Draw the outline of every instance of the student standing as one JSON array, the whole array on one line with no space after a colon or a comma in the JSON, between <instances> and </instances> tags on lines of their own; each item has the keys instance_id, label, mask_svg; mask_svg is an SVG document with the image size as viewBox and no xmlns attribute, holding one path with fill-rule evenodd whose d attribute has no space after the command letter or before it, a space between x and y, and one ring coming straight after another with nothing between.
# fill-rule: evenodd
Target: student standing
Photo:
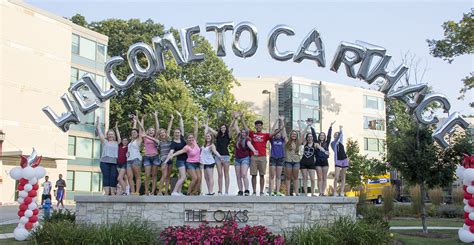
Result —
<instances>
[{"instance_id":1,"label":"student standing","mask_svg":"<svg viewBox=\"0 0 474 245\"><path fill-rule=\"evenodd\" d=\"M102 151L100 161L100 167L102 174L103 185L104 195L116 195L116 190L118 175L117 167L118 149L118 143L120 140L114 131L110 129L107 132L106 138L103 134L101 130L99 117L97 117L96 122L96 127L102 146Z\"/></svg>"},{"instance_id":2,"label":"student standing","mask_svg":"<svg viewBox=\"0 0 474 245\"><path fill-rule=\"evenodd\" d=\"M270 140L271 145L270 164L270 172L269 191L270 195L283 196L285 195L280 192L281 178L281 174L283 169L285 152L284 147L287 136L286 135L286 131L285 127L284 116L280 116L275 122L272 129L272 133L276 131L279 123L282 125L278 128L283 128L280 133L276 133ZM275 189L272 187L275 186Z\"/></svg>"},{"instance_id":3,"label":"student standing","mask_svg":"<svg viewBox=\"0 0 474 245\"><path fill-rule=\"evenodd\" d=\"M339 196L344 196L345 179L346 171L349 166L349 160L347 156L344 148L343 139L343 126L339 126L339 132L334 132L334 141L330 143L335 155L334 157L335 161L335 167L334 190L334 196L336 196L338 188L337 187L337 183L341 180L339 187Z\"/></svg>"},{"instance_id":4,"label":"student standing","mask_svg":"<svg viewBox=\"0 0 474 245\"><path fill-rule=\"evenodd\" d=\"M65 191L66 183L62 178L62 174L59 174L59 178L56 182L55 187L57 188L56 192L57 208L59 208L59 204L61 204L61 205L64 210L63 198L64 200L65 195Z\"/></svg>"},{"instance_id":5,"label":"student standing","mask_svg":"<svg viewBox=\"0 0 474 245\"><path fill-rule=\"evenodd\" d=\"M49 176L45 176L45 180L42 184L43 190L41 201L41 206L43 206L45 200L49 198L51 201L51 194L52 184L49 180Z\"/></svg>"},{"instance_id":6,"label":"student standing","mask_svg":"<svg viewBox=\"0 0 474 245\"><path fill-rule=\"evenodd\" d=\"M120 133L117 124L115 126L117 137L122 139L118 146L117 168L118 172L118 177L117 179L119 184L121 188L121 193L118 192L117 195L126 195L127 193L127 179L126 175L127 167L127 156L129 140L125 137L121 138Z\"/></svg>"},{"instance_id":7,"label":"student standing","mask_svg":"<svg viewBox=\"0 0 474 245\"><path fill-rule=\"evenodd\" d=\"M294 195L298 195L299 191L299 176L301 155L300 154L300 146L303 142L301 135L301 121L298 121L299 131L293 130L291 131L290 136L285 146L285 174L287 190L287 195L293 194ZM291 181L293 181L293 192L291 192Z\"/></svg>"},{"instance_id":8,"label":"student standing","mask_svg":"<svg viewBox=\"0 0 474 245\"><path fill-rule=\"evenodd\" d=\"M131 131L131 141L128 145L127 160L127 174L132 195L139 195L141 184L141 173L142 157L140 151L141 146L142 142L142 132L135 128L138 121L138 117L134 115L133 118L134 123L133 124L133 128ZM135 176L135 181L133 180Z\"/></svg>"},{"instance_id":9,"label":"student standing","mask_svg":"<svg viewBox=\"0 0 474 245\"><path fill-rule=\"evenodd\" d=\"M329 145L331 141L332 125L336 122L332 122L328 130L327 136L324 132L320 132L317 142L324 150L317 149L316 154L316 168L318 187L319 192L319 196L324 196L327 184L327 176L329 165L328 161L329 155ZM311 128L312 132L315 136L315 132L313 128Z\"/></svg>"},{"instance_id":10,"label":"student standing","mask_svg":"<svg viewBox=\"0 0 474 245\"><path fill-rule=\"evenodd\" d=\"M160 152L160 156L161 166L162 175L160 179L158 191L158 195L169 195L170 183L170 178L172 167L172 161L170 160L166 162L166 159L171 149L171 143L172 143L170 134L173 121L174 117L171 113L167 129L160 128L158 132L158 138L159 142L158 144ZM164 191L162 194L162 188L164 185ZM160 121L157 120L158 126Z\"/></svg>"},{"instance_id":11,"label":"student standing","mask_svg":"<svg viewBox=\"0 0 474 245\"><path fill-rule=\"evenodd\" d=\"M205 132L204 138L205 140L204 146L201 147L200 161L203 166L204 171L204 175L206 182L208 190L208 195L214 195L213 186L214 188L214 179L213 175L214 171L214 166L217 164L213 155L214 154L216 158L221 160L223 163L223 158L216 149L214 142L213 135L209 132Z\"/></svg>"}]
</instances>

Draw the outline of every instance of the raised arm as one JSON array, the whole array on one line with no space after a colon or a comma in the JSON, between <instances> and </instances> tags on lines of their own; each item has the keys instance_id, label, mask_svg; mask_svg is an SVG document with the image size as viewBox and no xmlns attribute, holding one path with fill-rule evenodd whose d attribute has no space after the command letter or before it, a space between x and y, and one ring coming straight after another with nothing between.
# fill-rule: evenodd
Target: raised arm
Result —
<instances>
[{"instance_id":1,"label":"raised arm","mask_svg":"<svg viewBox=\"0 0 474 245\"><path fill-rule=\"evenodd\" d=\"M168 137L171 137L171 130L174 118L173 114L170 114L170 120L168 125L167 130Z\"/></svg>"},{"instance_id":2,"label":"raised arm","mask_svg":"<svg viewBox=\"0 0 474 245\"><path fill-rule=\"evenodd\" d=\"M286 129L285 120L283 119L281 123L282 123L282 136L286 141L287 139L287 133Z\"/></svg>"},{"instance_id":3,"label":"raised arm","mask_svg":"<svg viewBox=\"0 0 474 245\"><path fill-rule=\"evenodd\" d=\"M280 133L284 126L283 120L284 122L284 116L279 116L279 118L278 118L273 126L271 137L272 137L277 134ZM279 127L276 129L275 129L277 125L277 123L279 123Z\"/></svg>"},{"instance_id":4,"label":"raised arm","mask_svg":"<svg viewBox=\"0 0 474 245\"><path fill-rule=\"evenodd\" d=\"M298 125L298 144L302 144L303 142L302 131L301 120L299 120L297 121Z\"/></svg>"},{"instance_id":5,"label":"raised arm","mask_svg":"<svg viewBox=\"0 0 474 245\"><path fill-rule=\"evenodd\" d=\"M196 136L196 141L197 143L198 131L198 117L196 116L194 116L194 128L193 133L195 138Z\"/></svg>"},{"instance_id":6,"label":"raised arm","mask_svg":"<svg viewBox=\"0 0 474 245\"><path fill-rule=\"evenodd\" d=\"M339 129L339 134L337 139L338 143L343 143L343 127L341 124L339 127L340 131Z\"/></svg>"},{"instance_id":7,"label":"raised arm","mask_svg":"<svg viewBox=\"0 0 474 245\"><path fill-rule=\"evenodd\" d=\"M332 136L332 127L335 122L334 120L330 125L330 126L328 130L327 137L326 135L327 139L327 142L331 142Z\"/></svg>"},{"instance_id":8,"label":"raised arm","mask_svg":"<svg viewBox=\"0 0 474 245\"><path fill-rule=\"evenodd\" d=\"M317 134L313 127L311 125L310 130L311 128L311 133L313 137L313 141L315 142L319 141L318 140Z\"/></svg>"},{"instance_id":9,"label":"raised arm","mask_svg":"<svg viewBox=\"0 0 474 245\"><path fill-rule=\"evenodd\" d=\"M160 129L160 126L158 118L158 111L154 111L153 114L155 122L155 138L158 138L158 133Z\"/></svg>"},{"instance_id":10,"label":"raised arm","mask_svg":"<svg viewBox=\"0 0 474 245\"><path fill-rule=\"evenodd\" d=\"M207 134L205 133L209 132L214 135L216 136L218 133L218 132L210 127L209 126L209 118L207 118L204 126L205 130L204 134Z\"/></svg>"},{"instance_id":11,"label":"raised arm","mask_svg":"<svg viewBox=\"0 0 474 245\"><path fill-rule=\"evenodd\" d=\"M230 125L229 126L228 133L228 137L231 138L232 136L233 125L235 124L235 119L236 121L235 117L232 117L232 120Z\"/></svg>"},{"instance_id":12,"label":"raised arm","mask_svg":"<svg viewBox=\"0 0 474 245\"><path fill-rule=\"evenodd\" d=\"M179 118L179 121L180 129L183 137L185 135L184 128L184 124L183 120L182 115L179 111L176 111L177 114Z\"/></svg>"},{"instance_id":13,"label":"raised arm","mask_svg":"<svg viewBox=\"0 0 474 245\"><path fill-rule=\"evenodd\" d=\"M273 125L272 126L272 130L271 128L272 136L273 134L277 129L279 121L279 119L275 120L275 121Z\"/></svg>"},{"instance_id":14,"label":"raised arm","mask_svg":"<svg viewBox=\"0 0 474 245\"><path fill-rule=\"evenodd\" d=\"M117 142L119 143L121 142L121 138L120 133L118 127L118 122L116 122L115 125L114 129L115 129L116 134L117 138Z\"/></svg>"},{"instance_id":15,"label":"raised arm","mask_svg":"<svg viewBox=\"0 0 474 245\"><path fill-rule=\"evenodd\" d=\"M99 136L101 143L104 143L105 141L105 137L102 131L100 125L100 121L98 116L96 119L96 126L97 132Z\"/></svg>"},{"instance_id":16,"label":"raised arm","mask_svg":"<svg viewBox=\"0 0 474 245\"><path fill-rule=\"evenodd\" d=\"M240 112L240 117L242 121L243 126L246 131L249 132L249 129L247 123L245 119L245 116L241 113Z\"/></svg>"}]
</instances>

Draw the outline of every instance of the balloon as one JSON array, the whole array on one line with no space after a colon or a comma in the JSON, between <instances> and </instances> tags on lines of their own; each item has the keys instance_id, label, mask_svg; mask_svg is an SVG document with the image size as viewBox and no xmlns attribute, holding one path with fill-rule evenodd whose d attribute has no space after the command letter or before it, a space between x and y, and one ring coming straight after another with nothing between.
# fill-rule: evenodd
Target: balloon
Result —
<instances>
[{"instance_id":1,"label":"balloon","mask_svg":"<svg viewBox=\"0 0 474 245\"><path fill-rule=\"evenodd\" d=\"M23 204L20 205L19 208L20 211L26 211L28 209L28 205L23 203Z\"/></svg>"},{"instance_id":2,"label":"balloon","mask_svg":"<svg viewBox=\"0 0 474 245\"><path fill-rule=\"evenodd\" d=\"M20 180L22 176L22 169L19 167L15 167L11 169L9 174L10 174L11 177L16 180Z\"/></svg>"},{"instance_id":3,"label":"balloon","mask_svg":"<svg viewBox=\"0 0 474 245\"><path fill-rule=\"evenodd\" d=\"M469 200L472 199L472 194L466 193L464 193L464 198ZM466 212L468 212L467 210Z\"/></svg>"},{"instance_id":4,"label":"balloon","mask_svg":"<svg viewBox=\"0 0 474 245\"><path fill-rule=\"evenodd\" d=\"M197 25L195 26L181 29L180 36L181 34L181 41L182 49L186 62L198 61L203 60L205 58L203 53L199 53L195 54L193 50L195 46L193 41L192 40L192 35L199 34L200 32L200 27Z\"/></svg>"},{"instance_id":5,"label":"balloon","mask_svg":"<svg viewBox=\"0 0 474 245\"><path fill-rule=\"evenodd\" d=\"M34 210L38 208L38 204L37 206L36 202L32 202L28 205L28 209L30 210Z\"/></svg>"},{"instance_id":6,"label":"balloon","mask_svg":"<svg viewBox=\"0 0 474 245\"><path fill-rule=\"evenodd\" d=\"M252 23L248 22L241 22L235 26L234 37L234 39L232 47L233 51L236 56L245 58L253 56L256 52L258 47L258 36L256 27ZM248 31L250 34L251 43L250 47L244 50L244 49L240 47L239 40L240 42L240 37L243 31Z\"/></svg>"},{"instance_id":7,"label":"balloon","mask_svg":"<svg viewBox=\"0 0 474 245\"><path fill-rule=\"evenodd\" d=\"M386 68L392 56L385 56L386 52L385 48L375 45L362 41L356 40L356 44L363 46L365 49L365 55L361 62L360 67L357 73L357 78L367 81L370 85L374 81L376 77L385 75L387 73ZM381 58L374 67L371 72L370 68L374 57L378 57ZM370 76L369 74L370 71Z\"/></svg>"},{"instance_id":8,"label":"balloon","mask_svg":"<svg viewBox=\"0 0 474 245\"><path fill-rule=\"evenodd\" d=\"M107 91L103 91L103 89L105 90L106 88L101 89L101 87L89 73L85 75L82 78L85 83L90 89L95 96L100 100L98 101L104 102L108 100L117 94L117 91L113 88L108 89Z\"/></svg>"},{"instance_id":9,"label":"balloon","mask_svg":"<svg viewBox=\"0 0 474 245\"><path fill-rule=\"evenodd\" d=\"M30 179L28 183L32 185L33 185L37 184L38 180L36 177L34 177ZM36 174L36 172L34 168L33 169L35 176Z\"/></svg>"},{"instance_id":10,"label":"balloon","mask_svg":"<svg viewBox=\"0 0 474 245\"><path fill-rule=\"evenodd\" d=\"M18 192L19 197L24 198L28 196L28 192L24 190L20 191L19 190L19 194Z\"/></svg>"},{"instance_id":11,"label":"balloon","mask_svg":"<svg viewBox=\"0 0 474 245\"><path fill-rule=\"evenodd\" d=\"M297 52L293 58L293 61L299 63L303 60L307 59L316 61L318 67L325 67L325 52L322 40L319 33L315 27L306 37L305 37L299 47ZM314 43L317 49L313 51L308 50L312 43Z\"/></svg>"},{"instance_id":12,"label":"balloon","mask_svg":"<svg viewBox=\"0 0 474 245\"><path fill-rule=\"evenodd\" d=\"M39 211L37 208L33 210L33 215L38 215Z\"/></svg>"},{"instance_id":13,"label":"balloon","mask_svg":"<svg viewBox=\"0 0 474 245\"><path fill-rule=\"evenodd\" d=\"M135 43L130 46L127 52L127 57L129 65L132 71L137 77L142 78L148 78L157 72L157 58L156 58L152 48L148 44L141 42ZM146 58L148 64L146 68L141 67L138 57L138 53L142 53Z\"/></svg>"},{"instance_id":14,"label":"balloon","mask_svg":"<svg viewBox=\"0 0 474 245\"><path fill-rule=\"evenodd\" d=\"M428 88L427 84L416 84L414 85L408 85L393 91L390 91L387 96L387 98L391 99L395 99L402 100L406 104L410 111L418 106L420 102L424 99L425 94ZM414 98L415 99L413 99L407 95L414 93L415 93Z\"/></svg>"},{"instance_id":15,"label":"balloon","mask_svg":"<svg viewBox=\"0 0 474 245\"><path fill-rule=\"evenodd\" d=\"M39 185L38 184L34 184L33 186L33 190L37 191L39 189Z\"/></svg>"},{"instance_id":16,"label":"balloon","mask_svg":"<svg viewBox=\"0 0 474 245\"><path fill-rule=\"evenodd\" d=\"M19 181L20 185L24 185L23 186L29 183L29 180L24 178L21 178ZM23 171L22 174L23 176Z\"/></svg>"},{"instance_id":17,"label":"balloon","mask_svg":"<svg viewBox=\"0 0 474 245\"><path fill-rule=\"evenodd\" d=\"M473 226L474 224L474 220L471 220L468 218L465 219L465 224L469 226Z\"/></svg>"},{"instance_id":18,"label":"balloon","mask_svg":"<svg viewBox=\"0 0 474 245\"><path fill-rule=\"evenodd\" d=\"M467 192L471 194L474 194L474 186L468 186L467 188ZM474 207L474 205L472 205L470 206ZM470 200L474 200L474 199L472 199Z\"/></svg>"},{"instance_id":19,"label":"balloon","mask_svg":"<svg viewBox=\"0 0 474 245\"><path fill-rule=\"evenodd\" d=\"M21 204L24 202L24 198L20 197L17 199L17 201L20 205Z\"/></svg>"},{"instance_id":20,"label":"balloon","mask_svg":"<svg viewBox=\"0 0 474 245\"><path fill-rule=\"evenodd\" d=\"M460 240L465 243L470 243L474 242L474 234L469 230L459 229L458 231L458 235Z\"/></svg>"},{"instance_id":21,"label":"balloon","mask_svg":"<svg viewBox=\"0 0 474 245\"><path fill-rule=\"evenodd\" d=\"M35 168L33 169L35 169L36 177L37 178L39 179L43 178L46 174L46 169L44 167L38 166Z\"/></svg>"},{"instance_id":22,"label":"balloon","mask_svg":"<svg viewBox=\"0 0 474 245\"><path fill-rule=\"evenodd\" d=\"M26 211L21 211L21 210L17 212L18 216L20 217L24 216L24 212Z\"/></svg>"},{"instance_id":23,"label":"balloon","mask_svg":"<svg viewBox=\"0 0 474 245\"><path fill-rule=\"evenodd\" d=\"M30 197L25 197L24 200L25 205L26 204L30 204L31 203L33 199Z\"/></svg>"},{"instance_id":24,"label":"balloon","mask_svg":"<svg viewBox=\"0 0 474 245\"><path fill-rule=\"evenodd\" d=\"M38 217L34 215L29 218L29 222L34 223L38 221Z\"/></svg>"},{"instance_id":25,"label":"balloon","mask_svg":"<svg viewBox=\"0 0 474 245\"><path fill-rule=\"evenodd\" d=\"M365 54L365 48L359 45L351 43L345 42L341 42L337 50L332 62L330 70L337 72L341 64L344 63L346 68L346 73L348 77L356 78L356 74L353 66L358 63L362 60ZM354 57L348 58L346 54L348 52L354 53Z\"/></svg>"},{"instance_id":26,"label":"balloon","mask_svg":"<svg viewBox=\"0 0 474 245\"><path fill-rule=\"evenodd\" d=\"M20 185L22 184L18 185L17 189L20 191L23 191L24 189L24 185Z\"/></svg>"},{"instance_id":27,"label":"balloon","mask_svg":"<svg viewBox=\"0 0 474 245\"><path fill-rule=\"evenodd\" d=\"M416 108L414 112L417 119L420 123L427 125L431 124L435 124L439 122L438 118L435 116L431 116L428 118L423 117L423 112L430 103L435 101L441 104L443 108L445 113L449 112L449 110L451 107L449 100L447 99L445 95L438 93L431 93L429 94L424 96L424 98Z\"/></svg>"},{"instance_id":28,"label":"balloon","mask_svg":"<svg viewBox=\"0 0 474 245\"><path fill-rule=\"evenodd\" d=\"M467 130L469 126L469 123L464 119L462 117L458 112L454 112L441 124L435 131L432 135L434 139L441 147L446 148L450 145L448 143L444 138L447 133L448 134L455 125L458 125L464 129Z\"/></svg>"},{"instance_id":29,"label":"balloon","mask_svg":"<svg viewBox=\"0 0 474 245\"><path fill-rule=\"evenodd\" d=\"M176 62L178 65L182 65L186 64L186 61L181 52L178 48L178 46L174 37L172 33L166 33L162 38L158 37L159 36L152 38L153 47L154 47L155 56L158 62L158 71L160 71L165 69L164 57L164 53L166 50L170 50L174 57Z\"/></svg>"},{"instance_id":30,"label":"balloon","mask_svg":"<svg viewBox=\"0 0 474 245\"><path fill-rule=\"evenodd\" d=\"M118 56L114 56L107 61L105 65L104 71L108 81L109 81L114 88L118 91L122 91L127 89L131 87L134 83L136 79L135 75L132 73L128 75L125 81L122 81L117 78L113 72L113 68L118 65L122 64L124 61L123 57Z\"/></svg>"},{"instance_id":31,"label":"balloon","mask_svg":"<svg viewBox=\"0 0 474 245\"><path fill-rule=\"evenodd\" d=\"M27 230L31 230L33 227L33 223L29 222L28 221L25 225L25 227Z\"/></svg>"},{"instance_id":32,"label":"balloon","mask_svg":"<svg viewBox=\"0 0 474 245\"><path fill-rule=\"evenodd\" d=\"M13 231L14 237L15 239L19 241L23 241L27 239L30 234L29 233L25 228L21 228L17 227L16 229L15 227L14 233Z\"/></svg>"},{"instance_id":33,"label":"balloon","mask_svg":"<svg viewBox=\"0 0 474 245\"><path fill-rule=\"evenodd\" d=\"M31 210L27 210L24 212L24 216L28 218L31 218L29 217L33 216L33 211Z\"/></svg>"},{"instance_id":34,"label":"balloon","mask_svg":"<svg viewBox=\"0 0 474 245\"><path fill-rule=\"evenodd\" d=\"M290 59L293 58L294 53L290 51L283 52L279 52L277 47L276 46L277 39L280 34L284 34L290 36L294 36L295 34L294 30L290 27L286 25L276 25L270 32L268 39L267 45L270 56L274 59L280 61L285 61Z\"/></svg>"},{"instance_id":35,"label":"balloon","mask_svg":"<svg viewBox=\"0 0 474 245\"><path fill-rule=\"evenodd\" d=\"M80 123L80 120L75 109L72 105L71 101L68 95L69 94L64 93L61 97L61 99L67 110L67 112L63 113L59 116L48 106L44 107L42 110L53 123L64 132L68 132L70 124L76 124Z\"/></svg>"},{"instance_id":36,"label":"balloon","mask_svg":"<svg viewBox=\"0 0 474 245\"><path fill-rule=\"evenodd\" d=\"M30 184L26 184L24 187L24 191L28 192L32 190L33 186Z\"/></svg>"},{"instance_id":37,"label":"balloon","mask_svg":"<svg viewBox=\"0 0 474 245\"><path fill-rule=\"evenodd\" d=\"M29 218L23 216L23 217L20 218L19 223L24 225L25 224L29 221Z\"/></svg>"},{"instance_id":38,"label":"balloon","mask_svg":"<svg viewBox=\"0 0 474 245\"><path fill-rule=\"evenodd\" d=\"M217 22L215 23L206 23L206 32L215 31L216 33L216 44L217 42L216 48L217 46L216 54L217 56L222 57L226 56L225 45L225 35L224 37L225 31L232 30L234 30L234 23L232 22Z\"/></svg>"},{"instance_id":39,"label":"balloon","mask_svg":"<svg viewBox=\"0 0 474 245\"><path fill-rule=\"evenodd\" d=\"M79 90L82 87L86 85L86 84L83 78L81 78L81 79L77 81L70 86L69 91L72 95L81 112L85 115L99 108L99 106L95 100L94 101L87 104L86 103L85 98L86 100L85 95L82 94L83 92Z\"/></svg>"},{"instance_id":40,"label":"balloon","mask_svg":"<svg viewBox=\"0 0 474 245\"><path fill-rule=\"evenodd\" d=\"M455 172L457 177L460 178L462 178L463 174L463 173L465 169L462 165L458 165Z\"/></svg>"}]
</instances>

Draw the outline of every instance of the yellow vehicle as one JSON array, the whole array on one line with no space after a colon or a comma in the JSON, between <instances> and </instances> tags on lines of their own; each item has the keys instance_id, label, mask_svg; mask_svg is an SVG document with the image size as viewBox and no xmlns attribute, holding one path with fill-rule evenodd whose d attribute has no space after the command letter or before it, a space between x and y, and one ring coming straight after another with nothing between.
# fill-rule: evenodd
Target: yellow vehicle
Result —
<instances>
[{"instance_id":1,"label":"yellow vehicle","mask_svg":"<svg viewBox=\"0 0 474 245\"><path fill-rule=\"evenodd\" d=\"M367 196L367 200L370 200L378 204L382 203L382 194L384 187L388 186L389 187L391 186L390 175L390 173L386 173L386 174L378 176L376 176L372 178L364 178L364 180L363 187L365 191ZM359 191L349 191L351 192L346 192L346 196L357 196L359 195Z\"/></svg>"}]
</instances>

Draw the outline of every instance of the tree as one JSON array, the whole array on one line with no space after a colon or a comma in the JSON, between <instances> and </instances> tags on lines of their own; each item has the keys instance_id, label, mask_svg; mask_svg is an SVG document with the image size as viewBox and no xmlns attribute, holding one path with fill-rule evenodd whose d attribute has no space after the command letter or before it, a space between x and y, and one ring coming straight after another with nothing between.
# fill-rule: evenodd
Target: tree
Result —
<instances>
[{"instance_id":1,"label":"tree","mask_svg":"<svg viewBox=\"0 0 474 245\"><path fill-rule=\"evenodd\" d=\"M436 40L432 39L427 41L430 49L430 53L435 57L441 58L451 63L452 63L455 57L462 55L474 53L474 24L473 11L471 10L470 12L463 14L463 18L459 22L451 21L444 22L442 26L444 30L444 39L440 40ZM465 86L460 91L460 95L459 99L463 99L467 91L474 87L474 73L472 72L462 80ZM474 108L474 102L470 102L470 106Z\"/></svg>"}]
</instances>

